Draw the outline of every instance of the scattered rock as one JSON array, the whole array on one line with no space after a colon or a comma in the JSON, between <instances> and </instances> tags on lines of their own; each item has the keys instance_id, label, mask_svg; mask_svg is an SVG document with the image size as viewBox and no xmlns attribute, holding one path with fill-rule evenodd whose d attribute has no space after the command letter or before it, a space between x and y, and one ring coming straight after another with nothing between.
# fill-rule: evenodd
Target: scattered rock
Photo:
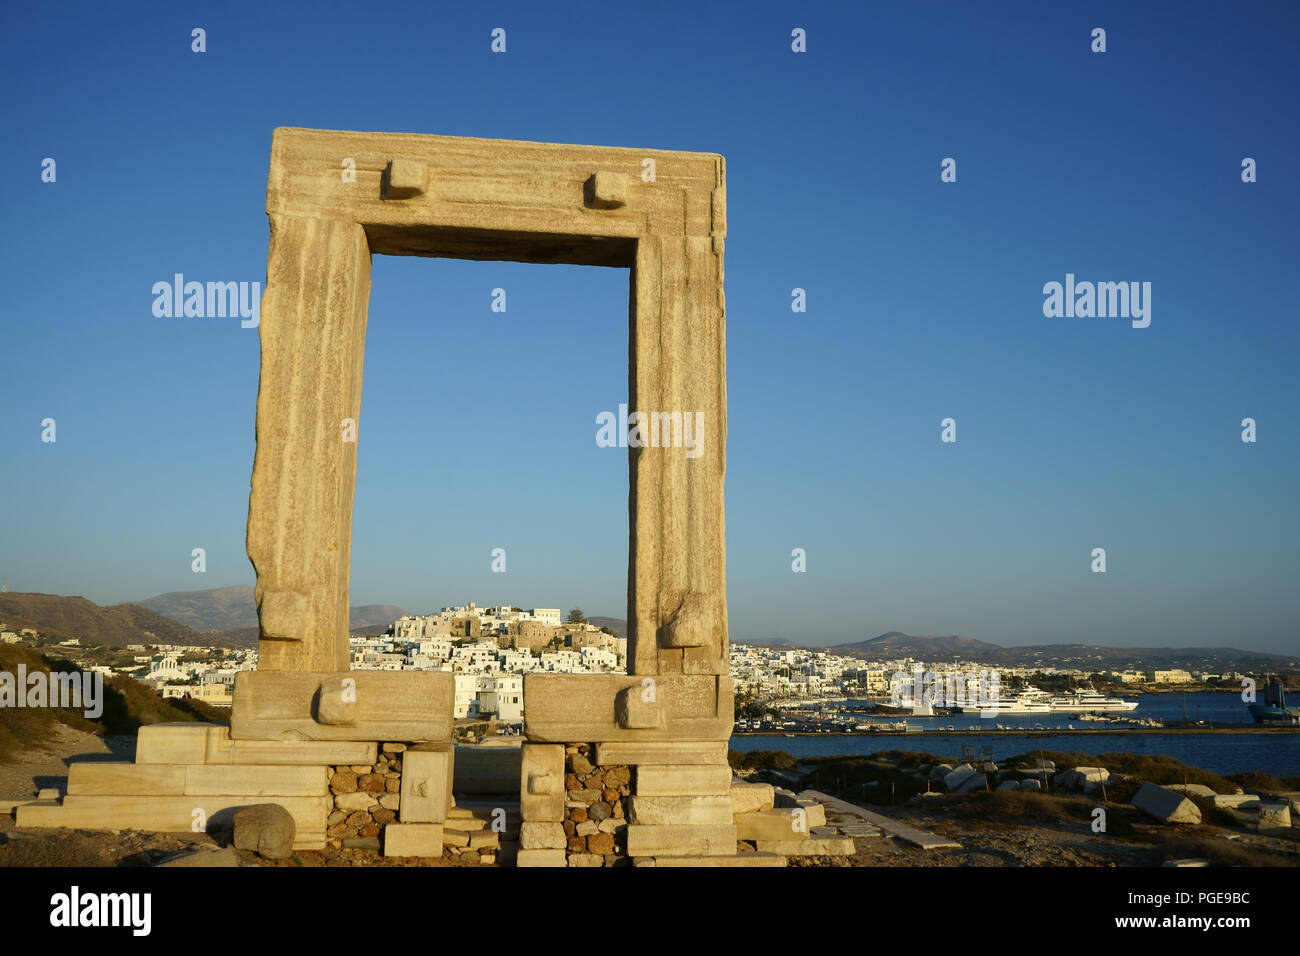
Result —
<instances>
[{"instance_id":1,"label":"scattered rock","mask_svg":"<svg viewBox=\"0 0 1300 956\"><path fill-rule=\"evenodd\" d=\"M234 845L236 849L255 852L268 859L285 859L291 854L295 833L295 823L288 811L277 804L261 804L238 809L234 815Z\"/></svg>"},{"instance_id":2,"label":"scattered rock","mask_svg":"<svg viewBox=\"0 0 1300 956\"><path fill-rule=\"evenodd\" d=\"M1199 824L1201 820L1201 813L1198 807L1183 795L1148 782L1143 784L1134 796L1132 802L1134 807L1151 817L1166 823L1184 823Z\"/></svg>"}]
</instances>

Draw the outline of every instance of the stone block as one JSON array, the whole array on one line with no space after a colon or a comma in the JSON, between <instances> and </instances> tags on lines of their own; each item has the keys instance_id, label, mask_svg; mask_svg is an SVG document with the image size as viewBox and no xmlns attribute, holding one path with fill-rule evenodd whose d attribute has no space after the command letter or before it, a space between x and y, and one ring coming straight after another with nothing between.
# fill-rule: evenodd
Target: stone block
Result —
<instances>
[{"instance_id":1,"label":"stone block","mask_svg":"<svg viewBox=\"0 0 1300 956\"><path fill-rule=\"evenodd\" d=\"M670 742L676 740L693 743L728 740L734 723L734 689L730 677L713 674L661 674L651 678L626 675L533 673L525 676L525 733L530 741L563 743L575 740L597 742ZM634 688L638 696L646 690L645 680L654 680L655 703L662 716L661 728L629 728L619 725L616 701L622 691Z\"/></svg>"},{"instance_id":2,"label":"stone block","mask_svg":"<svg viewBox=\"0 0 1300 956\"><path fill-rule=\"evenodd\" d=\"M277 766L197 765L186 768L185 794L198 796L219 795L322 796L329 793L329 772L325 766Z\"/></svg>"},{"instance_id":3,"label":"stone block","mask_svg":"<svg viewBox=\"0 0 1300 956\"><path fill-rule=\"evenodd\" d=\"M229 728L222 724L190 722L172 722L141 726L137 732L135 764L167 764L174 765L201 764L205 762L209 746L209 736L215 738L214 748L228 739Z\"/></svg>"},{"instance_id":4,"label":"stone block","mask_svg":"<svg viewBox=\"0 0 1300 956\"><path fill-rule=\"evenodd\" d=\"M1198 796L1212 799L1217 796L1216 791L1206 785L1198 784L1164 784L1164 788L1168 790L1180 793L1190 796ZM1082 771L1085 768L1077 768Z\"/></svg>"},{"instance_id":5,"label":"stone block","mask_svg":"<svg viewBox=\"0 0 1300 956\"><path fill-rule=\"evenodd\" d=\"M770 853L785 856L852 856L855 852L853 840L848 837L827 837L814 835L805 840L760 841L756 843L757 850L762 853Z\"/></svg>"},{"instance_id":6,"label":"stone block","mask_svg":"<svg viewBox=\"0 0 1300 956\"><path fill-rule=\"evenodd\" d=\"M643 764L666 765L710 765L727 763L727 742L653 741L636 742L626 741L606 741L596 743L596 763L601 766L633 766Z\"/></svg>"},{"instance_id":7,"label":"stone block","mask_svg":"<svg viewBox=\"0 0 1300 956\"><path fill-rule=\"evenodd\" d=\"M383 828L383 852L385 857L441 857L443 850L443 826L439 823L390 823Z\"/></svg>"},{"instance_id":8,"label":"stone block","mask_svg":"<svg viewBox=\"0 0 1300 956\"><path fill-rule=\"evenodd\" d=\"M164 796L185 794L186 766L155 764L137 764L113 762L91 763L71 763L68 769L68 795L148 795Z\"/></svg>"},{"instance_id":9,"label":"stone block","mask_svg":"<svg viewBox=\"0 0 1300 956\"><path fill-rule=\"evenodd\" d=\"M732 800L730 795L696 796L653 796L637 794L628 798L628 819L630 823L658 826L681 825L695 826L724 825L732 823Z\"/></svg>"},{"instance_id":10,"label":"stone block","mask_svg":"<svg viewBox=\"0 0 1300 956\"><path fill-rule=\"evenodd\" d=\"M800 793L797 799L797 806L805 810L807 826L811 827L823 827L827 825L825 807L816 799L804 793Z\"/></svg>"},{"instance_id":11,"label":"stone block","mask_svg":"<svg viewBox=\"0 0 1300 956\"><path fill-rule=\"evenodd\" d=\"M774 841L805 840L809 838L810 831L806 814L801 808L753 812L739 815L735 819L737 839L749 841Z\"/></svg>"},{"instance_id":12,"label":"stone block","mask_svg":"<svg viewBox=\"0 0 1300 956\"><path fill-rule=\"evenodd\" d=\"M360 713L357 704L354 679L342 676L331 676L320 684L315 695L315 720L320 724L352 727L357 723Z\"/></svg>"},{"instance_id":13,"label":"stone block","mask_svg":"<svg viewBox=\"0 0 1300 956\"><path fill-rule=\"evenodd\" d=\"M1215 806L1242 810L1251 809L1258 809L1261 802L1260 797L1254 794L1216 794L1212 797Z\"/></svg>"},{"instance_id":14,"label":"stone block","mask_svg":"<svg viewBox=\"0 0 1300 956\"><path fill-rule=\"evenodd\" d=\"M1151 783L1144 783L1132 799L1133 806L1149 816L1166 823L1182 823L1199 824L1201 820L1200 810L1192 801L1180 794Z\"/></svg>"},{"instance_id":15,"label":"stone block","mask_svg":"<svg viewBox=\"0 0 1300 956\"><path fill-rule=\"evenodd\" d=\"M454 773L458 770L457 749L451 743L415 745L404 752L400 794L398 803L399 819L404 823L443 823L454 801L452 794Z\"/></svg>"},{"instance_id":16,"label":"stone block","mask_svg":"<svg viewBox=\"0 0 1300 956\"><path fill-rule=\"evenodd\" d=\"M564 762L565 758L563 745L557 744L538 744L526 743L521 750L520 808L523 819L541 822L557 822L563 819L565 807Z\"/></svg>"},{"instance_id":17,"label":"stone block","mask_svg":"<svg viewBox=\"0 0 1300 956\"><path fill-rule=\"evenodd\" d=\"M393 158L388 166L384 194L386 199L401 199L412 198L423 195L428 188L429 170L425 163L401 158Z\"/></svg>"},{"instance_id":18,"label":"stone block","mask_svg":"<svg viewBox=\"0 0 1300 956\"><path fill-rule=\"evenodd\" d=\"M739 814L769 810L773 809L775 795L772 785L764 783L749 783L738 781L733 781L730 792L733 808L733 813Z\"/></svg>"},{"instance_id":19,"label":"stone block","mask_svg":"<svg viewBox=\"0 0 1300 956\"><path fill-rule=\"evenodd\" d=\"M648 688L634 685L618 690L615 699L615 721L621 729L661 729L664 725L664 716L657 699Z\"/></svg>"},{"instance_id":20,"label":"stone block","mask_svg":"<svg viewBox=\"0 0 1300 956\"><path fill-rule=\"evenodd\" d=\"M1257 828L1261 832L1282 829L1288 830L1292 827L1291 811L1289 802L1263 802L1259 803Z\"/></svg>"},{"instance_id":21,"label":"stone block","mask_svg":"<svg viewBox=\"0 0 1300 956\"><path fill-rule=\"evenodd\" d=\"M344 766L353 764L370 765L375 764L377 746L375 742L355 741L299 741L225 740L223 745L214 750L210 736L206 764L231 763L241 765L265 765L269 766L300 765Z\"/></svg>"},{"instance_id":22,"label":"stone block","mask_svg":"<svg viewBox=\"0 0 1300 956\"><path fill-rule=\"evenodd\" d=\"M725 765L676 766L640 765L637 772L635 793L640 796L709 795L729 795L731 788L731 769Z\"/></svg>"},{"instance_id":23,"label":"stone block","mask_svg":"<svg viewBox=\"0 0 1300 956\"><path fill-rule=\"evenodd\" d=\"M624 172L597 171L588 179L585 189L585 201L588 206L597 209L616 209L626 205L628 198L628 178Z\"/></svg>"},{"instance_id":24,"label":"stone block","mask_svg":"<svg viewBox=\"0 0 1300 956\"><path fill-rule=\"evenodd\" d=\"M600 867L604 866L604 857L598 854L582 853L577 854L570 854L567 858L567 866L572 867Z\"/></svg>"},{"instance_id":25,"label":"stone block","mask_svg":"<svg viewBox=\"0 0 1300 956\"><path fill-rule=\"evenodd\" d=\"M767 852L744 852L729 856L660 856L653 859L655 865L665 867L692 867L759 868L783 867L787 866L786 856Z\"/></svg>"},{"instance_id":26,"label":"stone block","mask_svg":"<svg viewBox=\"0 0 1300 956\"><path fill-rule=\"evenodd\" d=\"M358 791L334 795L334 804L339 810L351 812L367 811L380 805L375 794Z\"/></svg>"},{"instance_id":27,"label":"stone block","mask_svg":"<svg viewBox=\"0 0 1300 956\"><path fill-rule=\"evenodd\" d=\"M631 824L627 828L627 853L631 856L689 856L708 855L719 856L735 853L737 839L735 825L689 826L654 826Z\"/></svg>"},{"instance_id":28,"label":"stone block","mask_svg":"<svg viewBox=\"0 0 1300 956\"><path fill-rule=\"evenodd\" d=\"M515 855L515 866L522 868L527 867L567 867L567 852L563 849L526 849L521 847Z\"/></svg>"},{"instance_id":29,"label":"stone block","mask_svg":"<svg viewBox=\"0 0 1300 956\"><path fill-rule=\"evenodd\" d=\"M556 849L563 850L567 844L567 839L562 826L557 822L536 822L524 821L520 827L520 837L519 842L521 850L551 850Z\"/></svg>"},{"instance_id":30,"label":"stone block","mask_svg":"<svg viewBox=\"0 0 1300 956\"><path fill-rule=\"evenodd\" d=\"M327 672L260 670L240 672L236 677L230 729L231 740L330 741L436 741L451 738L454 697L454 674L437 671L359 671Z\"/></svg>"},{"instance_id":31,"label":"stone block","mask_svg":"<svg viewBox=\"0 0 1300 956\"><path fill-rule=\"evenodd\" d=\"M964 785L976 772L973 767L964 764L944 776L944 785L951 792L959 792L960 787Z\"/></svg>"},{"instance_id":32,"label":"stone block","mask_svg":"<svg viewBox=\"0 0 1300 956\"><path fill-rule=\"evenodd\" d=\"M233 823L235 811L241 807L273 802L285 808L293 818L297 835L294 848L303 848L304 838L314 840L317 833L323 841L325 820L334 807L330 797L267 797L260 795L228 796L150 796L68 795L61 804L29 804L18 809L17 823L19 827L58 827L155 832L192 832L195 821L205 822L208 832Z\"/></svg>"}]
</instances>

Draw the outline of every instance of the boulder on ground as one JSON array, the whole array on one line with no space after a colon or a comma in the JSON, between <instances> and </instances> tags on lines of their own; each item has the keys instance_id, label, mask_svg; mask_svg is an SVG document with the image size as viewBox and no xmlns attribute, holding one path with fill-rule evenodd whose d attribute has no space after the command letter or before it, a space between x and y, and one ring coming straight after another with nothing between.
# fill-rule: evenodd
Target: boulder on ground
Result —
<instances>
[{"instance_id":1,"label":"boulder on ground","mask_svg":"<svg viewBox=\"0 0 1300 956\"><path fill-rule=\"evenodd\" d=\"M1074 769L1077 776L1078 785L1086 792L1092 792L1099 789L1108 782L1110 774L1105 768L1097 767L1079 767Z\"/></svg>"},{"instance_id":2,"label":"boulder on ground","mask_svg":"<svg viewBox=\"0 0 1300 956\"><path fill-rule=\"evenodd\" d=\"M973 773L957 788L956 792L960 794L966 794L981 790L985 790L988 786L987 779L983 773Z\"/></svg>"},{"instance_id":3,"label":"boulder on ground","mask_svg":"<svg viewBox=\"0 0 1300 956\"><path fill-rule=\"evenodd\" d=\"M1259 808L1261 802L1260 797L1254 794L1239 793L1235 794L1214 794L1213 799L1215 806L1242 810Z\"/></svg>"},{"instance_id":4,"label":"boulder on ground","mask_svg":"<svg viewBox=\"0 0 1300 956\"><path fill-rule=\"evenodd\" d=\"M945 763L938 763L933 766L929 773L930 779L935 780L942 778L953 771L953 766Z\"/></svg>"},{"instance_id":5,"label":"boulder on ground","mask_svg":"<svg viewBox=\"0 0 1300 956\"><path fill-rule=\"evenodd\" d=\"M773 809L775 796L774 788L770 784L762 783L751 783L733 780L730 791L734 814L764 811Z\"/></svg>"},{"instance_id":6,"label":"boulder on ground","mask_svg":"<svg viewBox=\"0 0 1300 956\"><path fill-rule=\"evenodd\" d=\"M255 852L267 859L286 859L291 855L295 834L295 824L293 818L285 808L277 804L267 803L240 808L234 815L234 845L236 849Z\"/></svg>"},{"instance_id":7,"label":"boulder on ground","mask_svg":"<svg viewBox=\"0 0 1300 956\"><path fill-rule=\"evenodd\" d=\"M1148 782L1143 784L1134 796L1132 802L1133 806L1149 816L1166 823L1182 823L1199 824L1201 820L1201 813L1198 807L1189 799L1183 795Z\"/></svg>"},{"instance_id":8,"label":"boulder on ground","mask_svg":"<svg viewBox=\"0 0 1300 956\"><path fill-rule=\"evenodd\" d=\"M1042 786L1039 780L1031 778L1020 781L1019 786L1019 790L1036 791L1041 790Z\"/></svg>"},{"instance_id":9,"label":"boulder on ground","mask_svg":"<svg viewBox=\"0 0 1300 956\"><path fill-rule=\"evenodd\" d=\"M1260 802L1257 827L1260 832L1283 829L1287 830L1291 829L1291 815L1289 802Z\"/></svg>"},{"instance_id":10,"label":"boulder on ground","mask_svg":"<svg viewBox=\"0 0 1300 956\"><path fill-rule=\"evenodd\" d=\"M1006 780L1001 782L997 788L999 791L1010 790L1019 790L1020 786L1016 781Z\"/></svg>"},{"instance_id":11,"label":"boulder on ground","mask_svg":"<svg viewBox=\"0 0 1300 956\"><path fill-rule=\"evenodd\" d=\"M1169 790L1182 793L1191 796L1199 796L1208 798L1212 798L1216 796L1216 792L1211 788L1207 786L1199 784L1168 784L1164 787Z\"/></svg>"},{"instance_id":12,"label":"boulder on ground","mask_svg":"<svg viewBox=\"0 0 1300 956\"><path fill-rule=\"evenodd\" d=\"M944 783L949 791L957 792L962 785L968 780L976 775L976 771L967 764L962 764L949 773L944 776Z\"/></svg>"}]
</instances>

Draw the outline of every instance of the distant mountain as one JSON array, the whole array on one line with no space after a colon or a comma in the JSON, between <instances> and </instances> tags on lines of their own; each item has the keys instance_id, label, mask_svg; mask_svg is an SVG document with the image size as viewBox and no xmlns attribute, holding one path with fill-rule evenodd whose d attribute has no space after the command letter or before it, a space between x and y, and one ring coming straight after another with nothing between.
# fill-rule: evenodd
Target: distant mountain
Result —
<instances>
[{"instance_id":1,"label":"distant mountain","mask_svg":"<svg viewBox=\"0 0 1300 956\"><path fill-rule=\"evenodd\" d=\"M627 637L627 625L624 619L610 617L592 616L588 618L589 623L597 627L608 627L612 630L620 637Z\"/></svg>"},{"instance_id":2,"label":"distant mountain","mask_svg":"<svg viewBox=\"0 0 1300 956\"><path fill-rule=\"evenodd\" d=\"M1164 668L1229 669L1247 671L1300 666L1300 656L1286 656L1225 647L1185 648L1153 647L1117 647L1081 644L1055 644L1009 647L962 637L918 637L890 631L873 639L837 645L834 650L851 655L877 659L912 658L925 662L961 659L982 663L1022 667L1091 667L1111 669Z\"/></svg>"},{"instance_id":3,"label":"distant mountain","mask_svg":"<svg viewBox=\"0 0 1300 956\"><path fill-rule=\"evenodd\" d=\"M137 603L166 617L200 631L214 631L233 632L250 629L257 630L258 625L253 586L242 585L207 590L171 592L146 599ZM385 627L409 612L397 606L385 605L368 605L350 607L350 629Z\"/></svg>"},{"instance_id":4,"label":"distant mountain","mask_svg":"<svg viewBox=\"0 0 1300 956\"><path fill-rule=\"evenodd\" d=\"M249 584L205 590L170 592L135 602L164 616L200 631L209 631L238 628L257 627L258 622L254 600L254 588Z\"/></svg>"},{"instance_id":5,"label":"distant mountain","mask_svg":"<svg viewBox=\"0 0 1300 956\"><path fill-rule=\"evenodd\" d=\"M899 657L912 657L934 659L962 658L975 660L1007 650L997 645L958 636L936 637L919 637L896 632L889 632L872 639L835 646L838 651L857 650L873 655L892 658Z\"/></svg>"},{"instance_id":6,"label":"distant mountain","mask_svg":"<svg viewBox=\"0 0 1300 956\"><path fill-rule=\"evenodd\" d=\"M377 627L381 630L392 624L398 619L411 613L398 606L386 605L351 606L349 627L353 633L365 629L372 634Z\"/></svg>"},{"instance_id":7,"label":"distant mountain","mask_svg":"<svg viewBox=\"0 0 1300 956\"><path fill-rule=\"evenodd\" d=\"M123 603L110 606L100 606L81 596L63 596L38 593L2 592L0 596L0 620L8 630L29 627L61 639L78 638L84 643L117 646L139 643L162 643L209 645L214 641L194 629L137 604Z\"/></svg>"}]
</instances>

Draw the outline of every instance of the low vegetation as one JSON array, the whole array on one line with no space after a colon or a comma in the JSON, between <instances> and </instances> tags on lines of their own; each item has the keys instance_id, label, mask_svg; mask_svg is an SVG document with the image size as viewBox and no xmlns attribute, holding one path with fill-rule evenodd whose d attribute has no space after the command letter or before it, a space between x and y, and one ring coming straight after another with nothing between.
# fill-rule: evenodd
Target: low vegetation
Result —
<instances>
[{"instance_id":1,"label":"low vegetation","mask_svg":"<svg viewBox=\"0 0 1300 956\"><path fill-rule=\"evenodd\" d=\"M133 735L141 725L163 722L201 721L227 722L229 712L194 700L176 699L163 700L149 687L129 677L115 676L104 679L103 713L94 720L85 717L81 709L43 707L37 708L0 707L0 760L11 760L19 753L48 740L56 725L61 724L89 733L116 735ZM81 672L75 664L61 659L47 657L35 650L17 645L0 645L0 670L17 677L19 665L23 666L27 674Z\"/></svg>"}]
</instances>

